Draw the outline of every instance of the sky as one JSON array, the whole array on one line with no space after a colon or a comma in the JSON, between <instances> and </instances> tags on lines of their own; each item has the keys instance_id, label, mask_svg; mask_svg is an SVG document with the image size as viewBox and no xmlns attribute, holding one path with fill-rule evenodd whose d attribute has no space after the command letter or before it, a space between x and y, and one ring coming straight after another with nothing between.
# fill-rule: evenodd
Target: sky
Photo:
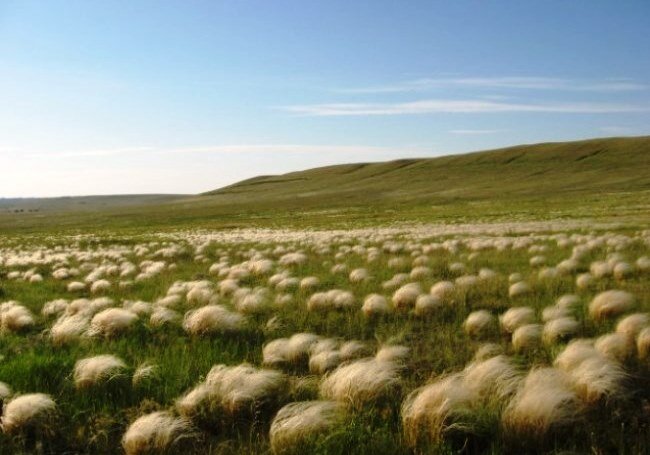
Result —
<instances>
[{"instance_id":1,"label":"sky","mask_svg":"<svg viewBox=\"0 0 650 455\"><path fill-rule=\"evenodd\" d=\"M528 143L612 136L650 135L650 1L466 1L310 0L152 1L0 0L0 197L44 197L70 195L152 193L199 193L257 175L275 174L330 164L435 156Z\"/></svg>"}]
</instances>

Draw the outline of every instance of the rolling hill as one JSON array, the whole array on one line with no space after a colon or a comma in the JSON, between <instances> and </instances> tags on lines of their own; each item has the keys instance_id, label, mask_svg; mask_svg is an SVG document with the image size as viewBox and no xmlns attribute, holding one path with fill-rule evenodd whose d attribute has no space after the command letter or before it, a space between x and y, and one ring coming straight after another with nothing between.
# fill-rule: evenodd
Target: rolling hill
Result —
<instances>
[{"instance_id":1,"label":"rolling hill","mask_svg":"<svg viewBox=\"0 0 650 455\"><path fill-rule=\"evenodd\" d=\"M313 169L276 176L263 176L250 179L204 194L211 197L213 203L267 204L295 201L300 201L301 205L332 205L400 203L423 201L445 203L461 200L502 199L548 197L605 192L650 191L650 137L597 139L583 141L515 146L503 149L434 158L408 159L387 162L347 164Z\"/></svg>"},{"instance_id":2,"label":"rolling hill","mask_svg":"<svg viewBox=\"0 0 650 455\"><path fill-rule=\"evenodd\" d=\"M387 162L346 164L311 169L274 176L260 176L199 195L145 195L13 200L0 201L0 230L89 227L100 224L138 229L148 225L229 227L248 226L314 226L403 221L435 221L486 219L530 219L568 217L609 218L632 217L645 224L650 218L650 136L627 138L610 138L568 142L524 145L495 150L431 158L404 159Z\"/></svg>"}]
</instances>

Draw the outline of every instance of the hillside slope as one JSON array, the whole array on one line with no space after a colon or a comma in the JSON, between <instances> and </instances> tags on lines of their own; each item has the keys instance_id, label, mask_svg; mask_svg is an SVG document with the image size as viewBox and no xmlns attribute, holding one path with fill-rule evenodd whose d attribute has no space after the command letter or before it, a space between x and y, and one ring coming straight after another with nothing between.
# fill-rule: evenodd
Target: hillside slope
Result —
<instances>
[{"instance_id":1,"label":"hillside slope","mask_svg":"<svg viewBox=\"0 0 650 455\"><path fill-rule=\"evenodd\" d=\"M388 162L348 164L313 169L276 176L265 176L250 179L207 193L215 204L270 204L300 200L303 204L314 205L335 206L351 204L428 201L440 203L459 200L495 198L548 197L603 192L650 191L650 136L633 138L612 138L560 143L551 143L517 146L503 149L435 158L407 159Z\"/></svg>"},{"instance_id":2,"label":"hillside slope","mask_svg":"<svg viewBox=\"0 0 650 455\"><path fill-rule=\"evenodd\" d=\"M276 176L255 177L205 194L192 196L172 195L129 196L25 200L0 202L0 232L76 229L94 229L98 227L122 227L140 231L151 226L166 227L319 227L373 225L405 221L439 222L584 218L614 221L632 219L645 227L650 220L650 137L598 139L582 141L517 146L498 150L435 158L407 159L388 162L348 164L318 168Z\"/></svg>"}]
</instances>

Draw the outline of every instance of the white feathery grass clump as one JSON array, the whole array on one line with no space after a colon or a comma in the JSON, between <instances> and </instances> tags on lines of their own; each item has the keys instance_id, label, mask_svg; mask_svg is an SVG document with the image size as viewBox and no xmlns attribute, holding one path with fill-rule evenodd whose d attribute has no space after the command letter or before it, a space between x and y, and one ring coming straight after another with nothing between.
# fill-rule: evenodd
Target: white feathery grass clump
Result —
<instances>
[{"instance_id":1,"label":"white feathery grass clump","mask_svg":"<svg viewBox=\"0 0 650 455\"><path fill-rule=\"evenodd\" d=\"M308 258L304 253L298 252L291 252L293 253L288 253L282 256L278 261L280 265L287 266L296 266L304 264L307 262Z\"/></svg>"},{"instance_id":2,"label":"white feathery grass clump","mask_svg":"<svg viewBox=\"0 0 650 455\"><path fill-rule=\"evenodd\" d=\"M116 377L121 376L126 368L126 365L123 360L115 356L106 354L108 355L100 355L80 360L76 362L73 375L74 382L77 389L85 388L97 385L103 382L107 382Z\"/></svg>"},{"instance_id":3,"label":"white feathery grass clump","mask_svg":"<svg viewBox=\"0 0 650 455\"><path fill-rule=\"evenodd\" d=\"M553 306L548 306L543 309L542 314L542 321L547 322L555 319L567 317L571 316L572 312L568 309L560 307L557 305L551 305Z\"/></svg>"},{"instance_id":4,"label":"white feathery grass clump","mask_svg":"<svg viewBox=\"0 0 650 455\"><path fill-rule=\"evenodd\" d=\"M313 276L309 276L304 278L300 281L299 288L304 291L307 291L315 288L319 286L320 284L320 279L317 277Z\"/></svg>"},{"instance_id":5,"label":"white feathery grass clump","mask_svg":"<svg viewBox=\"0 0 650 455\"><path fill-rule=\"evenodd\" d=\"M159 307L155 307L151 314L149 322L151 326L156 327L161 327L167 324L171 324L175 323L181 319L181 315L177 312L171 309L161 306L157 306Z\"/></svg>"},{"instance_id":6,"label":"white feathery grass clump","mask_svg":"<svg viewBox=\"0 0 650 455\"><path fill-rule=\"evenodd\" d=\"M647 313L635 313L625 317L619 321L616 327L616 332L624 335L631 339L635 339L644 328L650 326L650 315Z\"/></svg>"},{"instance_id":7,"label":"white feathery grass clump","mask_svg":"<svg viewBox=\"0 0 650 455\"><path fill-rule=\"evenodd\" d=\"M19 332L27 329L33 326L35 322L33 315L27 308L15 301L11 301L0 304L0 331L11 332Z\"/></svg>"},{"instance_id":8,"label":"white feathery grass clump","mask_svg":"<svg viewBox=\"0 0 650 455\"><path fill-rule=\"evenodd\" d=\"M281 408L272 421L269 433L271 446L273 453L280 453L297 449L307 441L330 432L343 423L346 417L345 407L339 403L330 401L307 401L303 402L293 402Z\"/></svg>"},{"instance_id":9,"label":"white feathery grass clump","mask_svg":"<svg viewBox=\"0 0 650 455\"><path fill-rule=\"evenodd\" d=\"M218 301L216 294L210 286L206 284L207 285L196 285L189 290L186 295L186 300L188 304L193 305L204 305L214 303Z\"/></svg>"},{"instance_id":10,"label":"white feathery grass clump","mask_svg":"<svg viewBox=\"0 0 650 455\"><path fill-rule=\"evenodd\" d=\"M462 422L464 416L470 413L475 395L464 384L462 374L458 373L440 378L434 382L418 389L409 394L403 403L401 409L402 423L407 444L411 447L416 447L421 441L440 442L447 430L456 428L463 429L468 429L469 425Z\"/></svg>"},{"instance_id":11,"label":"white feathery grass clump","mask_svg":"<svg viewBox=\"0 0 650 455\"><path fill-rule=\"evenodd\" d=\"M488 268L481 268L479 271L478 276L480 280L485 281L494 280L499 277L498 276L497 272Z\"/></svg>"},{"instance_id":12,"label":"white feathery grass clump","mask_svg":"<svg viewBox=\"0 0 650 455\"><path fill-rule=\"evenodd\" d=\"M288 380L284 374L274 370L259 369L247 364L237 365L238 366L216 365L208 372L205 380L177 402L177 407L182 416L191 417L201 414L206 408L212 413L218 410L232 416L240 415L254 410L254 408L264 403L277 400L288 389Z\"/></svg>"},{"instance_id":13,"label":"white feathery grass clump","mask_svg":"<svg viewBox=\"0 0 650 455\"><path fill-rule=\"evenodd\" d=\"M477 286L480 282L479 278L475 275L463 275L455 279L455 283L458 288L465 291L472 287Z\"/></svg>"},{"instance_id":14,"label":"white feathery grass clump","mask_svg":"<svg viewBox=\"0 0 650 455\"><path fill-rule=\"evenodd\" d=\"M638 355L640 359L647 359L650 355L650 327L647 327L642 330L638 334L636 342Z\"/></svg>"},{"instance_id":15,"label":"white feathery grass clump","mask_svg":"<svg viewBox=\"0 0 650 455\"><path fill-rule=\"evenodd\" d=\"M149 315L152 311L152 304L148 302L142 301L130 301L126 300L128 301L124 301L122 306L123 308L132 312L139 316L144 316Z\"/></svg>"},{"instance_id":16,"label":"white feathery grass clump","mask_svg":"<svg viewBox=\"0 0 650 455\"><path fill-rule=\"evenodd\" d=\"M627 311L633 307L635 302L634 296L627 291L617 290L610 290L599 293L589 304L589 314L593 319L600 320L611 317L617 316Z\"/></svg>"},{"instance_id":17,"label":"white feathery grass clump","mask_svg":"<svg viewBox=\"0 0 650 455\"><path fill-rule=\"evenodd\" d=\"M399 374L400 366L396 362L382 361L371 358L360 360L341 366L326 376L320 386L320 392L323 397L347 404L356 409L360 409L365 405L378 402L379 400L387 398L399 392L401 387L401 380Z\"/></svg>"},{"instance_id":18,"label":"white feathery grass clump","mask_svg":"<svg viewBox=\"0 0 650 455\"><path fill-rule=\"evenodd\" d=\"M634 345L633 338L630 338L624 334L615 332L602 335L594 342L594 348L605 357L616 362L623 362L632 355L635 347Z\"/></svg>"},{"instance_id":19,"label":"white feathery grass clump","mask_svg":"<svg viewBox=\"0 0 650 455\"><path fill-rule=\"evenodd\" d=\"M41 314L45 316L54 316L59 315L64 312L68 308L69 302L65 299L55 299L44 304L41 310Z\"/></svg>"},{"instance_id":20,"label":"white feathery grass clump","mask_svg":"<svg viewBox=\"0 0 650 455\"><path fill-rule=\"evenodd\" d=\"M262 288L257 288L252 291L246 293L242 296L235 296L235 307L238 312L245 314L257 314L265 312L270 304L271 295L267 288L261 287Z\"/></svg>"},{"instance_id":21,"label":"white feathery grass clump","mask_svg":"<svg viewBox=\"0 0 650 455\"><path fill-rule=\"evenodd\" d=\"M532 290L530 286L524 281L519 281L509 286L509 297L514 298L529 294Z\"/></svg>"},{"instance_id":22,"label":"white feathery grass clump","mask_svg":"<svg viewBox=\"0 0 650 455\"><path fill-rule=\"evenodd\" d=\"M410 349L408 347L399 345L387 345L382 347L375 353L375 358L377 361L388 362L404 363L408 358L410 353Z\"/></svg>"},{"instance_id":23,"label":"white feathery grass clump","mask_svg":"<svg viewBox=\"0 0 650 455\"><path fill-rule=\"evenodd\" d=\"M628 278L634 274L634 268L629 264L625 262L618 262L613 269L613 274L616 279L621 280Z\"/></svg>"},{"instance_id":24,"label":"white feathery grass clump","mask_svg":"<svg viewBox=\"0 0 650 455\"><path fill-rule=\"evenodd\" d=\"M478 310L469 314L463 324L463 327L466 333L471 336L477 336L489 331L490 327L496 324L496 319L488 310Z\"/></svg>"},{"instance_id":25,"label":"white feathery grass clump","mask_svg":"<svg viewBox=\"0 0 650 455\"><path fill-rule=\"evenodd\" d=\"M259 259L249 263L248 268L251 273L256 276L266 275L273 271L274 264L272 260L268 259Z\"/></svg>"},{"instance_id":26,"label":"white feathery grass clump","mask_svg":"<svg viewBox=\"0 0 650 455\"><path fill-rule=\"evenodd\" d=\"M624 382L627 376L623 369L620 365L601 356L593 356L587 358L570 371L569 373L575 389L583 401L589 404L594 403L604 398L619 398L625 394Z\"/></svg>"},{"instance_id":27,"label":"white feathery grass clump","mask_svg":"<svg viewBox=\"0 0 650 455\"><path fill-rule=\"evenodd\" d=\"M582 411L582 403L573 389L569 377L561 371L554 368L538 368L530 371L523 381L520 387L503 412L502 421L507 432L516 436L543 437L548 431L558 427L564 427L576 421Z\"/></svg>"},{"instance_id":28,"label":"white feathery grass clump","mask_svg":"<svg viewBox=\"0 0 650 455\"><path fill-rule=\"evenodd\" d=\"M321 338L317 335L309 333L299 333L293 335L289 338L280 338L272 341L265 345L262 350L263 358L263 364L271 366L284 366L290 364L298 364L307 361L313 347Z\"/></svg>"},{"instance_id":29,"label":"white feathery grass clump","mask_svg":"<svg viewBox=\"0 0 650 455\"><path fill-rule=\"evenodd\" d=\"M587 289L593 285L594 281L594 277L589 273L581 273L583 274L579 274L576 278L576 287L583 290Z\"/></svg>"},{"instance_id":30,"label":"white feathery grass clump","mask_svg":"<svg viewBox=\"0 0 650 455\"><path fill-rule=\"evenodd\" d=\"M242 329L245 321L244 317L237 313L230 311L226 308L220 305L207 305L197 309L188 311L184 316L183 325L183 329L188 333L192 335L200 335L223 332L235 332Z\"/></svg>"},{"instance_id":31,"label":"white feathery grass clump","mask_svg":"<svg viewBox=\"0 0 650 455\"><path fill-rule=\"evenodd\" d=\"M429 267L423 266L415 266L411 271L409 275L411 280L423 280L428 278L432 275L432 271Z\"/></svg>"},{"instance_id":32,"label":"white feathery grass clump","mask_svg":"<svg viewBox=\"0 0 650 455\"><path fill-rule=\"evenodd\" d=\"M172 294L156 300L155 304L159 307L175 308L180 304L182 300L181 296L176 294Z\"/></svg>"},{"instance_id":33,"label":"white feathery grass clump","mask_svg":"<svg viewBox=\"0 0 650 455\"><path fill-rule=\"evenodd\" d=\"M497 402L510 396L514 393L522 378L521 373L506 355L495 355L483 360L471 362L463 371L463 383L476 397L488 402L496 400Z\"/></svg>"},{"instance_id":34,"label":"white feathery grass clump","mask_svg":"<svg viewBox=\"0 0 650 455\"><path fill-rule=\"evenodd\" d=\"M507 333L512 333L519 327L526 324L532 324L535 320L535 313L533 309L529 307L514 307L509 309L499 317L500 324L503 331Z\"/></svg>"},{"instance_id":35,"label":"white feathery grass clump","mask_svg":"<svg viewBox=\"0 0 650 455\"><path fill-rule=\"evenodd\" d=\"M351 292L337 289L335 289L325 292L319 292L312 295L307 302L307 307L309 311L317 311L340 310L350 309L354 307L355 303L355 297Z\"/></svg>"},{"instance_id":36,"label":"white feathery grass clump","mask_svg":"<svg viewBox=\"0 0 650 455\"><path fill-rule=\"evenodd\" d=\"M580 297L574 294L565 294L561 296L556 300L556 307L566 310L572 310L580 305Z\"/></svg>"},{"instance_id":37,"label":"white feathery grass clump","mask_svg":"<svg viewBox=\"0 0 650 455\"><path fill-rule=\"evenodd\" d=\"M77 292L85 290L86 286L86 284L82 282L76 281L74 281L67 284L67 291L70 292Z\"/></svg>"},{"instance_id":38,"label":"white feathery grass clump","mask_svg":"<svg viewBox=\"0 0 650 455\"><path fill-rule=\"evenodd\" d=\"M352 270L349 275L349 281L352 283L361 283L366 281L369 280L370 276L369 272L364 268L358 268L353 270Z\"/></svg>"},{"instance_id":39,"label":"white feathery grass clump","mask_svg":"<svg viewBox=\"0 0 650 455\"><path fill-rule=\"evenodd\" d=\"M73 341L79 339L88 329L90 322L90 317L83 314L64 315L58 318L51 328L49 335L54 344L61 344Z\"/></svg>"},{"instance_id":40,"label":"white feathery grass clump","mask_svg":"<svg viewBox=\"0 0 650 455\"><path fill-rule=\"evenodd\" d=\"M140 417L132 423L128 428L122 439L122 447L127 455L136 455L150 453L162 453L168 451L173 448L180 440L193 437L192 426L188 420L181 417L177 417L166 411L159 411L153 413L147 414Z\"/></svg>"},{"instance_id":41,"label":"white feathery grass clump","mask_svg":"<svg viewBox=\"0 0 650 455\"><path fill-rule=\"evenodd\" d=\"M571 371L573 369L586 359L595 356L601 355L595 350L593 341L589 339L575 339L570 342L556 357L554 361L554 365L565 372Z\"/></svg>"},{"instance_id":42,"label":"white feathery grass clump","mask_svg":"<svg viewBox=\"0 0 650 455\"><path fill-rule=\"evenodd\" d=\"M639 257L635 263L637 269L641 272L646 272L650 271L650 258L646 256L641 256L643 257Z\"/></svg>"},{"instance_id":43,"label":"white feathery grass clump","mask_svg":"<svg viewBox=\"0 0 650 455\"><path fill-rule=\"evenodd\" d=\"M138 320L138 316L131 311L119 308L109 308L96 314L92 319L87 334L89 336L113 336L125 332Z\"/></svg>"},{"instance_id":44,"label":"white feathery grass clump","mask_svg":"<svg viewBox=\"0 0 650 455\"><path fill-rule=\"evenodd\" d=\"M340 345L338 352L343 360L350 360L359 358L367 356L370 352L369 347L365 344L359 341L354 340L350 340Z\"/></svg>"},{"instance_id":45,"label":"white feathery grass clump","mask_svg":"<svg viewBox=\"0 0 650 455\"><path fill-rule=\"evenodd\" d=\"M103 279L99 279L101 280L94 281L91 286L90 289L91 293L95 294L105 292L111 289L111 285L110 281Z\"/></svg>"},{"instance_id":46,"label":"white feathery grass clump","mask_svg":"<svg viewBox=\"0 0 650 455\"><path fill-rule=\"evenodd\" d=\"M379 294L369 294L365 299L361 309L366 317L370 317L388 314L391 310L391 307L385 297Z\"/></svg>"},{"instance_id":47,"label":"white feathery grass clump","mask_svg":"<svg viewBox=\"0 0 650 455\"><path fill-rule=\"evenodd\" d=\"M320 375L334 369L339 366L342 361L342 357L339 351L335 350L331 351L326 350L326 351L319 352L311 356L309 360L309 369L310 373Z\"/></svg>"},{"instance_id":48,"label":"white feathery grass clump","mask_svg":"<svg viewBox=\"0 0 650 455\"><path fill-rule=\"evenodd\" d=\"M395 289L399 287L408 281L410 277L408 274L402 273L398 273L388 280L382 283L382 288L386 290L391 290Z\"/></svg>"},{"instance_id":49,"label":"white feathery grass clump","mask_svg":"<svg viewBox=\"0 0 650 455\"><path fill-rule=\"evenodd\" d=\"M570 316L564 317L557 317L546 322L543 329L542 337L544 342L548 344L551 344L575 335L577 334L580 328L580 323L574 318Z\"/></svg>"},{"instance_id":50,"label":"white feathery grass clump","mask_svg":"<svg viewBox=\"0 0 650 455\"><path fill-rule=\"evenodd\" d=\"M512 343L514 350L518 352L533 349L540 345L542 337L543 326L540 324L525 324L516 328L512 335Z\"/></svg>"},{"instance_id":51,"label":"white feathery grass clump","mask_svg":"<svg viewBox=\"0 0 650 455\"><path fill-rule=\"evenodd\" d=\"M568 374L574 388L582 400L586 403L593 403L605 397L617 397L624 394L624 381L626 377L625 372L619 364L607 358L598 351L591 340L583 339L571 341L564 350L556 358L553 364Z\"/></svg>"},{"instance_id":52,"label":"white feathery grass clump","mask_svg":"<svg viewBox=\"0 0 650 455\"><path fill-rule=\"evenodd\" d=\"M438 298L444 302L448 302L452 299L454 294L456 290L456 286L452 282L448 281L441 281L436 283L432 286L430 290L430 294Z\"/></svg>"},{"instance_id":53,"label":"white feathery grass clump","mask_svg":"<svg viewBox=\"0 0 650 455\"><path fill-rule=\"evenodd\" d=\"M541 266L545 264L547 260L545 256L539 255L531 257L528 263L533 267L537 267Z\"/></svg>"},{"instance_id":54,"label":"white feathery grass clump","mask_svg":"<svg viewBox=\"0 0 650 455\"><path fill-rule=\"evenodd\" d=\"M412 308L415 304L418 296L422 294L422 290L419 283L407 283L396 290L392 297L392 301L394 308L400 310L404 310Z\"/></svg>"},{"instance_id":55,"label":"white feathery grass clump","mask_svg":"<svg viewBox=\"0 0 650 455\"><path fill-rule=\"evenodd\" d=\"M5 433L10 434L17 433L25 429L44 426L46 427L51 423L56 411L56 405L53 399L48 395L39 393L19 395L15 397L7 403L4 407L0 426Z\"/></svg>"},{"instance_id":56,"label":"white feathery grass clump","mask_svg":"<svg viewBox=\"0 0 650 455\"><path fill-rule=\"evenodd\" d=\"M595 261L590 264L590 272L593 277L597 278L601 278L606 277L612 274L613 270L612 266L609 262L605 261Z\"/></svg>"},{"instance_id":57,"label":"white feathery grass clump","mask_svg":"<svg viewBox=\"0 0 650 455\"><path fill-rule=\"evenodd\" d=\"M442 306L442 302L436 297L432 295L428 294L422 294L417 297L415 304L414 313L418 316L423 316L428 314L432 314L437 309Z\"/></svg>"}]
</instances>

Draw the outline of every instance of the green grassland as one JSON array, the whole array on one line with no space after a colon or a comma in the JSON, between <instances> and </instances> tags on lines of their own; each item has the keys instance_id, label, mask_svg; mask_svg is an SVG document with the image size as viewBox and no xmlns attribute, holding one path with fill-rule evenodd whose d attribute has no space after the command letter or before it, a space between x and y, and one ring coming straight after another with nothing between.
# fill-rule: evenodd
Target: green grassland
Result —
<instances>
[{"instance_id":1,"label":"green grassland","mask_svg":"<svg viewBox=\"0 0 650 455\"><path fill-rule=\"evenodd\" d=\"M522 453L650 453L650 364L634 352L622 363L626 373L622 392L598 400L569 425L554 427L542 437L512 438L501 426L502 407L483 407L461 418L466 425L446 433L446 438L413 448L406 442L399 407L408 393L445 374L461 371L484 342L497 343L524 374L532 368L551 365L568 340L515 352L510 337L496 327L477 338L468 335L461 326L470 312L483 308L497 316L513 306L532 307L539 323L542 310L566 292L578 294L581 303L571 312L580 325L576 337L594 338L615 331L617 317L597 321L588 314L588 304L601 290L622 289L635 295L635 312L650 312L650 274L639 269L621 278L608 274L586 289L576 289L576 275L589 271L591 262L614 257L631 264L650 253L647 233L650 210L650 136L522 146L457 156L335 166L253 179L201 195L13 201L0 204L0 303L17 300L34 314L35 324L22 331L0 332L0 379L18 393L47 393L57 402L57 417L45 427L9 436L0 431L0 454L29 453L121 453L120 441L130 423L145 413L175 409L176 400L203 380L213 364L262 366L262 346L278 338L305 331L343 340L360 340L373 351L383 344L407 345L411 351L401 375L401 387L390 398L349 412L345 424L290 449L297 454ZM65 285L86 275L59 280L51 276L57 262L38 264L39 257L71 251L89 253L89 260L70 254L67 267L162 259L152 251L172 244L182 246L182 252L164 260L175 267L121 289L116 276L109 276L113 286L105 293L119 308L124 300L155 302L177 281L208 280L216 284L222 278L209 274L209 266L225 256L232 266L250 258L253 250L274 261L274 273L287 269L293 277L317 276L321 283L313 290L290 289L293 302L283 305L268 304L263 311L247 316L244 327L236 332L197 336L186 333L179 323L154 328L143 315L127 332L113 337L86 337L61 345L51 342L49 331L57 318L40 314L44 304L54 299L95 298L88 290L71 294ZM213 425L197 422L195 434L170 453L271 453L268 428L277 409L288 402L319 399L319 377L310 374L305 363L285 369L291 384L286 393L251 415ZM425 293L436 281L454 280L462 274L449 268L453 262L464 262L470 275L489 267L498 276L469 289L456 289L452 302L423 317L406 310L368 319L360 309L366 295L378 292L390 299L392 293L381 285L399 272L410 272L415 253L428 256L431 275L419 281ZM534 253L525 248L471 250L465 241L484 238L532 239L550 267L569 257L578 241L562 245L550 233L604 238L583 256L576 271L545 280L529 262ZM115 354L129 365L124 375L89 389L75 389L72 373L77 360L99 354ZM211 239L198 252L194 235L230 232L235 228L270 228L305 233L317 230L344 229L324 243L304 238L293 240L247 237L243 240ZM349 289L356 299L352 309L321 312L308 311L306 303L314 291ZM508 296L508 275L520 272L533 291L516 299ZM331 273L332 265L366 268L371 278L359 284L350 283L347 273ZM305 253L308 261L298 266L280 266L278 246ZM144 362L156 365L155 375L136 386L128 376ZM239 287L268 287L274 296L280 293L268 283L269 274L239 279ZM34 252L35 264L9 265L1 260L21 252ZM348 249L356 244L382 251L376 262ZM422 253L425 244L459 241L458 248ZM40 283L9 278L10 271L41 273ZM407 247L391 253L383 247L387 239ZM385 227L398 228L383 239L373 237ZM389 267L389 260L399 257L407 264L397 269ZM234 298L226 295L218 303L234 310ZM117 259L101 252L114 249L128 249ZM178 309L180 315L196 307L184 301ZM136 254L136 246L149 246L150 253ZM472 225L460 233L453 226ZM347 228L366 230L347 235ZM495 231L487 234L484 227L495 226ZM279 324L266 324L275 316Z\"/></svg>"},{"instance_id":2,"label":"green grassland","mask_svg":"<svg viewBox=\"0 0 650 455\"><path fill-rule=\"evenodd\" d=\"M650 210L650 137L596 139L583 141L519 146L498 150L435 158L411 159L379 163L350 164L313 169L276 176L257 177L217 190L194 196L133 196L127 205L128 197L31 201L28 205L13 203L12 208L32 208L40 211L17 213L0 210L0 230L36 231L46 229L68 229L101 226L137 229L142 226L171 227L234 227L257 226L280 227L346 227L408 221L433 222L491 220L579 218L619 219L625 221L646 217Z\"/></svg>"}]
</instances>

